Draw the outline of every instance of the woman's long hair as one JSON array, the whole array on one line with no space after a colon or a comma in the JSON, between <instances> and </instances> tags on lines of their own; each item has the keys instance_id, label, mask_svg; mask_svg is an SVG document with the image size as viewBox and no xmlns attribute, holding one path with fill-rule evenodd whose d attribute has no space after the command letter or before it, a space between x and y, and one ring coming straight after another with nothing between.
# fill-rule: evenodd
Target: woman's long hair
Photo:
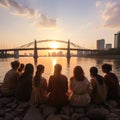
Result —
<instances>
[{"instance_id":1,"label":"woman's long hair","mask_svg":"<svg viewBox=\"0 0 120 120\"><path fill-rule=\"evenodd\" d=\"M56 64L54 67L54 76L56 80L60 80L61 76L62 66L60 64Z\"/></svg>"},{"instance_id":2,"label":"woman's long hair","mask_svg":"<svg viewBox=\"0 0 120 120\"><path fill-rule=\"evenodd\" d=\"M82 81L85 79L84 72L81 66L76 66L74 69L73 73L73 77L77 79L75 80Z\"/></svg>"},{"instance_id":3,"label":"woman's long hair","mask_svg":"<svg viewBox=\"0 0 120 120\"><path fill-rule=\"evenodd\" d=\"M100 85L103 85L104 79L102 76L98 75L98 69L95 67L91 67L90 70L90 74L94 77L96 77Z\"/></svg>"},{"instance_id":4,"label":"woman's long hair","mask_svg":"<svg viewBox=\"0 0 120 120\"><path fill-rule=\"evenodd\" d=\"M37 69L34 79L35 86L38 86L41 79L42 74L44 71L44 66L40 64L37 66Z\"/></svg>"},{"instance_id":5,"label":"woman's long hair","mask_svg":"<svg viewBox=\"0 0 120 120\"><path fill-rule=\"evenodd\" d=\"M32 77L33 76L34 68L32 64L31 63L27 63L29 64L26 64L24 72L20 77L21 78L27 77L30 76Z\"/></svg>"}]
</instances>

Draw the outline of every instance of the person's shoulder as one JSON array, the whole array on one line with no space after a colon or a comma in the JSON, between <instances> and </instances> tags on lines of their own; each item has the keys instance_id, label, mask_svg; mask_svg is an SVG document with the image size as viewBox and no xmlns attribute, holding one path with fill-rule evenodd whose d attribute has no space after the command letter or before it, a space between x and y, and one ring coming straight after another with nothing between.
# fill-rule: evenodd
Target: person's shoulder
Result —
<instances>
[{"instance_id":1,"label":"person's shoulder","mask_svg":"<svg viewBox=\"0 0 120 120\"><path fill-rule=\"evenodd\" d=\"M86 76L84 79L84 80L86 83L90 83L90 82Z\"/></svg>"},{"instance_id":2,"label":"person's shoulder","mask_svg":"<svg viewBox=\"0 0 120 120\"><path fill-rule=\"evenodd\" d=\"M44 77L41 77L42 81L46 81L45 82L48 80Z\"/></svg>"},{"instance_id":3,"label":"person's shoulder","mask_svg":"<svg viewBox=\"0 0 120 120\"><path fill-rule=\"evenodd\" d=\"M60 75L66 79L68 79L66 75L62 74Z\"/></svg>"},{"instance_id":4,"label":"person's shoulder","mask_svg":"<svg viewBox=\"0 0 120 120\"><path fill-rule=\"evenodd\" d=\"M73 80L74 78L75 77L70 77L70 80Z\"/></svg>"}]
</instances>

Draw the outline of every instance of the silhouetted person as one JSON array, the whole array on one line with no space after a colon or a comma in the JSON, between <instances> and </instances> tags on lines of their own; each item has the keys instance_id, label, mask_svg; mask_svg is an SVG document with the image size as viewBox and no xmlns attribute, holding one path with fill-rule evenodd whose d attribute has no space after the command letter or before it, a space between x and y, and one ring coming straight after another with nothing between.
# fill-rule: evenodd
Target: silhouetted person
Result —
<instances>
[{"instance_id":1,"label":"silhouetted person","mask_svg":"<svg viewBox=\"0 0 120 120\"><path fill-rule=\"evenodd\" d=\"M61 75L62 67L60 64L56 64L54 67L54 74L50 76L49 80L48 89L49 94L50 92L49 96L49 100L48 101L49 105L50 105L60 108L65 105L68 101L68 96L66 95L68 88L68 80L66 76L62 74Z\"/></svg>"},{"instance_id":2,"label":"silhouetted person","mask_svg":"<svg viewBox=\"0 0 120 120\"><path fill-rule=\"evenodd\" d=\"M15 95L16 99L18 99L20 101L26 102L30 100L32 88L32 84L33 74L34 69L32 64L28 63L29 64L26 64L24 73L19 77L17 86L16 90L16 94Z\"/></svg>"},{"instance_id":3,"label":"silhouetted person","mask_svg":"<svg viewBox=\"0 0 120 120\"><path fill-rule=\"evenodd\" d=\"M20 62L15 60L16 61L11 62L11 67L12 67L5 75L2 86L1 87L1 92L4 94L2 95L9 96L14 96L15 94L15 90L16 88L19 75L18 68L20 64Z\"/></svg>"},{"instance_id":4,"label":"silhouetted person","mask_svg":"<svg viewBox=\"0 0 120 120\"><path fill-rule=\"evenodd\" d=\"M33 99L32 97L33 101L32 102L37 105L41 104L46 103L47 99L47 81L42 75L44 72L44 66L40 64L38 65L37 66L37 70L33 80L33 94L32 95Z\"/></svg>"},{"instance_id":5,"label":"silhouetted person","mask_svg":"<svg viewBox=\"0 0 120 120\"><path fill-rule=\"evenodd\" d=\"M84 72L81 66L76 66L73 71L73 75L70 79L70 88L72 92L72 94L70 98L70 104L73 106L79 106L83 107L87 106L90 102L91 101L90 92L90 84L87 78L85 77Z\"/></svg>"},{"instance_id":6,"label":"silhouetted person","mask_svg":"<svg viewBox=\"0 0 120 120\"><path fill-rule=\"evenodd\" d=\"M107 97L107 89L104 79L101 75L98 74L98 69L95 67L91 67L90 70L90 75L91 79L90 80L92 88L91 97L92 97L92 101L93 103L97 103L100 104L105 102Z\"/></svg>"},{"instance_id":7,"label":"silhouetted person","mask_svg":"<svg viewBox=\"0 0 120 120\"><path fill-rule=\"evenodd\" d=\"M24 71L25 65L22 63L21 62L19 69L18 67L18 71L21 75Z\"/></svg>"},{"instance_id":8,"label":"silhouetted person","mask_svg":"<svg viewBox=\"0 0 120 120\"><path fill-rule=\"evenodd\" d=\"M117 77L114 73L110 72L112 71L112 65L106 63L102 65L102 70L105 74L104 78L105 80L106 85L108 89L107 98L107 100L118 100L119 96L119 81Z\"/></svg>"}]
</instances>

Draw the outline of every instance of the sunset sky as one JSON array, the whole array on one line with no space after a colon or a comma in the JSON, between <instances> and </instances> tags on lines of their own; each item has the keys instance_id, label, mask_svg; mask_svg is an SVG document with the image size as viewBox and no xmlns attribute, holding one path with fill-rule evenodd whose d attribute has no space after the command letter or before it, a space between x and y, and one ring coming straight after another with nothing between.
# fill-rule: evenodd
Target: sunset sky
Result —
<instances>
[{"instance_id":1,"label":"sunset sky","mask_svg":"<svg viewBox=\"0 0 120 120\"><path fill-rule=\"evenodd\" d=\"M95 49L96 47L96 40L101 39L105 39L105 43L112 43L112 48L114 44L114 34L120 31L120 0L0 0L0 48L13 48L26 44L35 40L53 39L66 41L69 39L70 41L79 45L86 48Z\"/></svg>"}]
</instances>

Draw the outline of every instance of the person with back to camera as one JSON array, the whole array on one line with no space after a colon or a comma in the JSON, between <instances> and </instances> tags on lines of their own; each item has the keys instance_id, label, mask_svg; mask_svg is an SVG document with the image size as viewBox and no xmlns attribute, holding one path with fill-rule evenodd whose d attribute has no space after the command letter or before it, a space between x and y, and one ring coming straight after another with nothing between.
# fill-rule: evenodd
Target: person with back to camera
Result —
<instances>
[{"instance_id":1,"label":"person with back to camera","mask_svg":"<svg viewBox=\"0 0 120 120\"><path fill-rule=\"evenodd\" d=\"M106 63L102 65L102 70L105 74L104 78L106 85L108 89L107 98L107 100L116 100L116 102L119 98L119 81L116 75L112 72L111 73L112 69L112 65L110 64L109 64Z\"/></svg>"},{"instance_id":2,"label":"person with back to camera","mask_svg":"<svg viewBox=\"0 0 120 120\"><path fill-rule=\"evenodd\" d=\"M37 66L37 70L33 80L33 97L32 95L33 99L32 103L33 101L33 104L40 105L38 104L43 104L47 102L47 81L42 75L44 72L44 66L40 64L38 65Z\"/></svg>"},{"instance_id":3,"label":"person with back to camera","mask_svg":"<svg viewBox=\"0 0 120 120\"><path fill-rule=\"evenodd\" d=\"M105 102L107 97L107 89L106 85L104 81L104 78L100 75L98 73L98 69L95 67L91 67L90 70L90 75L91 79L90 80L92 88L91 96L92 98L92 102L94 103L101 104Z\"/></svg>"},{"instance_id":4,"label":"person with back to camera","mask_svg":"<svg viewBox=\"0 0 120 120\"><path fill-rule=\"evenodd\" d=\"M5 75L2 86L1 87L1 92L2 92L4 96L14 96L15 94L15 90L16 88L19 75L18 69L20 64L20 62L16 60L12 62L11 63L11 67L12 67Z\"/></svg>"},{"instance_id":5,"label":"person with back to camera","mask_svg":"<svg viewBox=\"0 0 120 120\"><path fill-rule=\"evenodd\" d=\"M58 108L58 109L67 104L68 100L68 96L66 94L68 90L68 80L66 76L62 74L61 75L62 67L60 64L56 64L54 67L54 74L50 76L48 86L49 97L48 98L48 104L54 106Z\"/></svg>"},{"instance_id":6,"label":"person with back to camera","mask_svg":"<svg viewBox=\"0 0 120 120\"><path fill-rule=\"evenodd\" d=\"M32 84L33 74L34 68L32 64L30 63L28 63L27 65L26 63L25 70L20 77L19 77L17 86L15 94L16 99L23 102L28 102L30 100L32 88Z\"/></svg>"},{"instance_id":7,"label":"person with back to camera","mask_svg":"<svg viewBox=\"0 0 120 120\"><path fill-rule=\"evenodd\" d=\"M22 63L21 63L19 68L18 69L19 74L20 72L20 76L24 71L25 65Z\"/></svg>"},{"instance_id":8,"label":"person with back to camera","mask_svg":"<svg viewBox=\"0 0 120 120\"><path fill-rule=\"evenodd\" d=\"M73 106L79 107L83 107L87 106L90 102L91 101L90 92L91 91L90 87L90 83L86 77L84 76L84 72L81 66L76 66L73 71L73 75L70 79L70 88L72 92L72 93L69 100L70 100L70 104Z\"/></svg>"}]
</instances>

